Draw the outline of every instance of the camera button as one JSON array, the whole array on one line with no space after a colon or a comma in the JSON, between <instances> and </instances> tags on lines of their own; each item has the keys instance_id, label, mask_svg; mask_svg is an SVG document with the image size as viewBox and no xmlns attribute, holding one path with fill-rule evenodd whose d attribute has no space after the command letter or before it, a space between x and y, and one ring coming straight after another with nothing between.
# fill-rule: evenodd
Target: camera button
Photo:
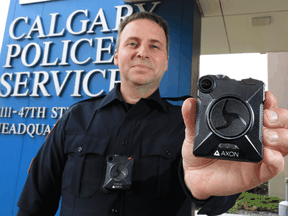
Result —
<instances>
[{"instance_id":1,"label":"camera button","mask_svg":"<svg viewBox=\"0 0 288 216\"><path fill-rule=\"evenodd\" d=\"M113 208L112 211L112 213L118 213L118 210Z\"/></svg>"},{"instance_id":2,"label":"camera button","mask_svg":"<svg viewBox=\"0 0 288 216\"><path fill-rule=\"evenodd\" d=\"M127 145L129 144L125 141L122 141L122 145L128 146Z\"/></svg>"},{"instance_id":3,"label":"camera button","mask_svg":"<svg viewBox=\"0 0 288 216\"><path fill-rule=\"evenodd\" d=\"M78 150L79 154L80 153L83 151L82 147L79 147Z\"/></svg>"}]
</instances>

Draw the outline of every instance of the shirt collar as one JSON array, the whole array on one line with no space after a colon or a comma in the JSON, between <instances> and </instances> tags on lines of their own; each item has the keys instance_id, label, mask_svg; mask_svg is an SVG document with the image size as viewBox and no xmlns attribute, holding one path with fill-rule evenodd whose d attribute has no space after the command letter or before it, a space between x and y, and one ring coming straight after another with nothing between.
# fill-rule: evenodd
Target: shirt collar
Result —
<instances>
[{"instance_id":1,"label":"shirt collar","mask_svg":"<svg viewBox=\"0 0 288 216\"><path fill-rule=\"evenodd\" d=\"M96 109L97 110L107 105L113 101L116 100L126 103L122 96L120 92L120 83L117 83L115 87L107 94ZM168 113L167 107L165 103L161 98L159 88L154 92L154 93L147 98L142 98L142 100L154 101L160 105L164 112Z\"/></svg>"}]
</instances>

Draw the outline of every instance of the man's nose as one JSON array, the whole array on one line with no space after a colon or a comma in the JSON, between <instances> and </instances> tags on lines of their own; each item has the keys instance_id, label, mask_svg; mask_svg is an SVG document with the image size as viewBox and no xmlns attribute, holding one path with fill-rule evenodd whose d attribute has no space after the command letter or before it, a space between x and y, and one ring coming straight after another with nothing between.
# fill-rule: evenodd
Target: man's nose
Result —
<instances>
[{"instance_id":1,"label":"man's nose","mask_svg":"<svg viewBox=\"0 0 288 216\"><path fill-rule=\"evenodd\" d=\"M143 58L141 59L149 58L149 47L147 45L141 44L143 45L139 46L137 54L138 59L139 58Z\"/></svg>"}]
</instances>

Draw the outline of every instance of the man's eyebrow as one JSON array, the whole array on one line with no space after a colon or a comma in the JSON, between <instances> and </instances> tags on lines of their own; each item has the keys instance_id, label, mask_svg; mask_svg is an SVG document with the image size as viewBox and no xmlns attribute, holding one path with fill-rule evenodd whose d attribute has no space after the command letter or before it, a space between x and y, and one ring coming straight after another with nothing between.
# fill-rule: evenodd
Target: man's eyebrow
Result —
<instances>
[{"instance_id":1,"label":"man's eyebrow","mask_svg":"<svg viewBox=\"0 0 288 216\"><path fill-rule=\"evenodd\" d=\"M129 37L124 41L126 42L130 40L141 40L137 37Z\"/></svg>"},{"instance_id":2,"label":"man's eyebrow","mask_svg":"<svg viewBox=\"0 0 288 216\"><path fill-rule=\"evenodd\" d=\"M130 40L135 40L139 41L140 39L140 38L133 36L132 37L128 37L125 41L126 42ZM159 40L157 39L149 39L149 41L154 43L158 43L162 45L164 44Z\"/></svg>"},{"instance_id":3,"label":"man's eyebrow","mask_svg":"<svg viewBox=\"0 0 288 216\"><path fill-rule=\"evenodd\" d=\"M162 43L158 40L156 39L150 39L151 42L161 43L160 44Z\"/></svg>"},{"instance_id":4,"label":"man's eyebrow","mask_svg":"<svg viewBox=\"0 0 288 216\"><path fill-rule=\"evenodd\" d=\"M155 43L157 43L161 45L161 46L165 46L164 45L160 40L156 39L150 39L150 42Z\"/></svg>"}]
</instances>

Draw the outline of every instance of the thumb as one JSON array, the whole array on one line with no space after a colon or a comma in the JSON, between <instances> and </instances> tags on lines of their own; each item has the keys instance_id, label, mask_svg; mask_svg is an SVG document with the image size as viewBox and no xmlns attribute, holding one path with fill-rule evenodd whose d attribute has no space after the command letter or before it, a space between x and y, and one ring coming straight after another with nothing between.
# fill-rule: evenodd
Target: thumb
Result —
<instances>
[{"instance_id":1,"label":"thumb","mask_svg":"<svg viewBox=\"0 0 288 216\"><path fill-rule=\"evenodd\" d=\"M182 106L182 113L185 125L186 125L186 134L185 132L186 137L185 138L192 141L194 140L195 132L195 122L197 106L197 100L194 98L189 98L185 100Z\"/></svg>"}]
</instances>

